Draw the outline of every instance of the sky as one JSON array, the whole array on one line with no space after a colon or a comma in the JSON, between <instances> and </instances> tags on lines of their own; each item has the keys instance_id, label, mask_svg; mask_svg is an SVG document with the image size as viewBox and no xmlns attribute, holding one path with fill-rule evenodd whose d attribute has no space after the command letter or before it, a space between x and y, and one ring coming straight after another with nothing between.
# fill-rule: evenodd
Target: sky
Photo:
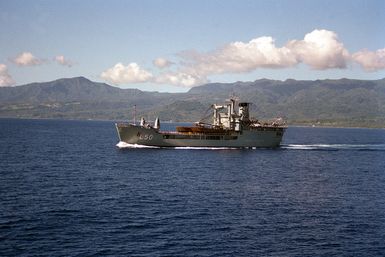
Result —
<instances>
[{"instance_id":1,"label":"sky","mask_svg":"<svg viewBox=\"0 0 385 257\"><path fill-rule=\"evenodd\" d=\"M264 78L278 80L294 79L301 80L334 79L342 78L375 80L385 78L385 1L381 0L331 0L265 0L261 1L253 0L142 0L138 1L122 0L44 0L0 0L0 86L16 86L36 82L44 82L64 78L83 76L93 81L100 82L123 88L136 88L146 91L173 92L185 92L193 87L212 82L252 81Z\"/></svg>"}]
</instances>

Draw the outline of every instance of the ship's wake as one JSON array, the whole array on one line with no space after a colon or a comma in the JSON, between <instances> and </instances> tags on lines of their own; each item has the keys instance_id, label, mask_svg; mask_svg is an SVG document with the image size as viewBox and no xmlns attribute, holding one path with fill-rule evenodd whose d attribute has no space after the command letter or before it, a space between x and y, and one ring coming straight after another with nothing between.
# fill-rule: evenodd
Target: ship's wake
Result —
<instances>
[{"instance_id":1,"label":"ship's wake","mask_svg":"<svg viewBox=\"0 0 385 257\"><path fill-rule=\"evenodd\" d=\"M121 141L116 145L116 146L121 149L130 148L152 148L156 149L161 147L154 146L150 146L135 144L129 144L125 142Z\"/></svg>"},{"instance_id":2,"label":"ship's wake","mask_svg":"<svg viewBox=\"0 0 385 257\"><path fill-rule=\"evenodd\" d=\"M287 144L285 145L281 145L282 150L283 149L296 150L322 150L329 151L346 150L367 151L385 151L385 144Z\"/></svg>"},{"instance_id":3,"label":"ship's wake","mask_svg":"<svg viewBox=\"0 0 385 257\"><path fill-rule=\"evenodd\" d=\"M385 144L283 144L279 147L273 149L294 150L304 150L327 151L349 150L362 151L385 151ZM220 147L165 147L151 146L136 144L130 144L120 141L116 146L121 149L140 148L159 149L164 148L169 149L192 150L233 150L246 149L244 148ZM270 148L260 148L250 147L249 149L272 149Z\"/></svg>"},{"instance_id":4,"label":"ship's wake","mask_svg":"<svg viewBox=\"0 0 385 257\"><path fill-rule=\"evenodd\" d=\"M225 150L234 149L238 149L240 148L222 147L165 147L149 146L137 144L129 144L125 142L120 141L116 146L121 149L140 148L147 148L158 149L162 148L171 149L190 150Z\"/></svg>"}]
</instances>

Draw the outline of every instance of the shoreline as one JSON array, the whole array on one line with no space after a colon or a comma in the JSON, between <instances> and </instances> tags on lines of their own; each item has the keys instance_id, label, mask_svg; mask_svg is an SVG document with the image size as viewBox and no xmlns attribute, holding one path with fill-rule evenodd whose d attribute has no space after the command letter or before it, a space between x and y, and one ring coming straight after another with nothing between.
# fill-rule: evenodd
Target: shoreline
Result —
<instances>
[{"instance_id":1,"label":"shoreline","mask_svg":"<svg viewBox=\"0 0 385 257\"><path fill-rule=\"evenodd\" d=\"M121 121L128 122L133 122L129 120L115 119L100 119L68 118L59 118L51 117L53 118L35 117L0 117L0 120L12 119L13 120L36 120L69 121L87 121L110 122L123 122ZM351 128L352 129L385 129L385 125L368 126L362 125L364 126L354 125L350 126L341 124L342 125L336 125L324 124L326 125L318 124L316 125L312 123L307 124L305 123L288 123L287 126L289 127L293 127L316 128L342 128L347 129ZM161 122L166 124L175 123L193 123L196 121L174 121L172 122L168 121L161 121Z\"/></svg>"}]
</instances>

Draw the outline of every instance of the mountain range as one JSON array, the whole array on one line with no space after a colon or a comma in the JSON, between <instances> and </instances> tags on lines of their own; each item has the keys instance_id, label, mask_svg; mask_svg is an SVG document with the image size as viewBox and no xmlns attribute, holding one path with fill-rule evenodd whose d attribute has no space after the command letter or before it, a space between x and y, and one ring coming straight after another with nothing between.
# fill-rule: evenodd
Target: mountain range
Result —
<instances>
[{"instance_id":1,"label":"mountain range","mask_svg":"<svg viewBox=\"0 0 385 257\"><path fill-rule=\"evenodd\" d=\"M148 92L137 89L123 89L103 83L93 82L83 77L59 79L51 82L35 83L13 87L0 87L0 118L44 118L77 119L133 120L133 106L136 106L137 117L144 116L150 121L159 116L161 120L184 121L195 121L201 119L207 112L211 104L224 102L229 96L233 95L244 101L252 103L251 114L261 120L276 117L283 117L290 124L333 126L385 127L385 79L377 80L356 80L348 79L307 81L290 79L285 81L262 79L251 82L219 83L212 83L193 88L185 93L170 93Z\"/></svg>"}]
</instances>

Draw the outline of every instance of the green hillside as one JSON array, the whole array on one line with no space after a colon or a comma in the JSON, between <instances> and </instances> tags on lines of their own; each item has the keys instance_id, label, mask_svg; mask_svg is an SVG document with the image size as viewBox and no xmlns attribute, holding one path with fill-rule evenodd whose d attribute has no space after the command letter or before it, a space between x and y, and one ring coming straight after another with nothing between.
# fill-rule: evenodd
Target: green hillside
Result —
<instances>
[{"instance_id":1,"label":"green hillside","mask_svg":"<svg viewBox=\"0 0 385 257\"><path fill-rule=\"evenodd\" d=\"M213 83L193 88L188 93L169 93L147 92L136 89L122 89L102 83L96 83L82 77L78 77L42 83L35 83L16 87L0 88L0 117L35 118L91 119L126 120L133 118L133 106L136 105L137 116L144 116L148 120L152 120L159 116L161 120L186 121L195 121L204 116L207 109L212 103L220 103L226 100L231 94L237 96L240 100L252 103L252 115L260 119L266 119L276 117L283 117L291 124L338 126L385 127L385 79L372 81L343 79L333 80L300 81L294 80L279 81L263 79L252 82L218 83Z\"/></svg>"}]
</instances>

